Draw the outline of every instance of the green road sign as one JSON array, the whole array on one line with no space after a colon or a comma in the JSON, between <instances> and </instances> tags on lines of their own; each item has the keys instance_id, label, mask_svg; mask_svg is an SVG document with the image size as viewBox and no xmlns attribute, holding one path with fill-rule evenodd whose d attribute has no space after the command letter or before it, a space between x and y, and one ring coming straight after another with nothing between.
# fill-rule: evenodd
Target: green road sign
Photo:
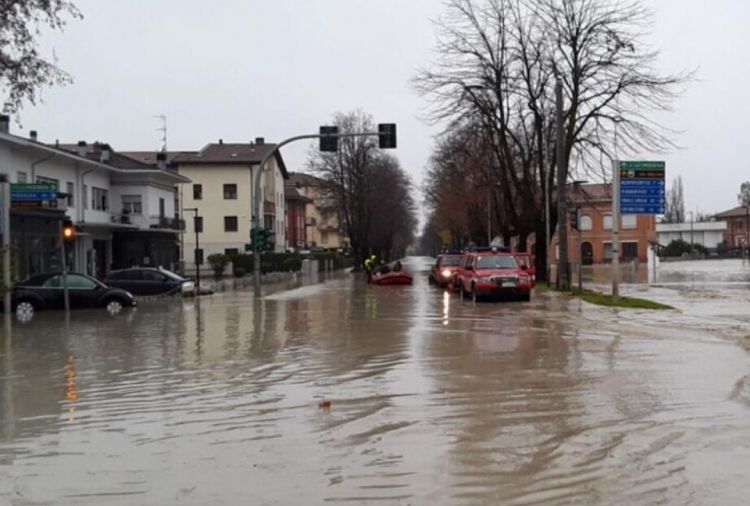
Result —
<instances>
[{"instance_id":1,"label":"green road sign","mask_svg":"<svg viewBox=\"0 0 750 506\"><path fill-rule=\"evenodd\" d=\"M620 161L620 169L624 171L665 171L665 161Z\"/></svg>"}]
</instances>

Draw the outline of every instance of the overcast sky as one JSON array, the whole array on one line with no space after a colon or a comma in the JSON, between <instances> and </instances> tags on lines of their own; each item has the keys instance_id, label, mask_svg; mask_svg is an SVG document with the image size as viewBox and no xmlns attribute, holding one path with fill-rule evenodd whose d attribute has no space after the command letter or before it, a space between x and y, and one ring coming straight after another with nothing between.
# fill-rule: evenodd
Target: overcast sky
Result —
<instances>
[{"instance_id":1,"label":"overcast sky","mask_svg":"<svg viewBox=\"0 0 750 506\"><path fill-rule=\"evenodd\" d=\"M409 82L416 70L434 58L434 28L430 21L444 11L441 0L108 0L74 0L86 18L69 24L65 32L45 38L45 47L53 48L61 66L75 77L74 85L44 91L44 104L21 111L24 133L35 128L43 141L107 140L116 150L160 148L157 114L167 114L169 149L195 150L220 138L241 143L263 135L269 142L304 133L313 133L336 112L360 108L371 113L377 122L398 122L399 148L396 153L417 184L421 181L436 131L417 117L424 112L424 101L412 91ZM656 10L653 43L662 50L660 64L665 72L698 69L697 79L675 106L675 112L659 118L670 127L683 131L677 140L684 149L658 157L667 160L668 185L675 174L683 175L687 208L715 212L735 206L739 184L747 178L750 108L745 89L750 77L750 59L743 55L750 42L750 3L743 0L652 0L646 3ZM290 170L304 170L308 144L285 147L283 155Z\"/></svg>"}]
</instances>

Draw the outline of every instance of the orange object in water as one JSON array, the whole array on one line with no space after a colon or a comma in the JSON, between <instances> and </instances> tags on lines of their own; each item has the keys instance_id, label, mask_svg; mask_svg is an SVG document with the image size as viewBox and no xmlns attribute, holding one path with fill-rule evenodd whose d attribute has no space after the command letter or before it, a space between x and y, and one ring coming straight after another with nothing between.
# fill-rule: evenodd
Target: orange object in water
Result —
<instances>
[{"instance_id":1,"label":"orange object in water","mask_svg":"<svg viewBox=\"0 0 750 506\"><path fill-rule=\"evenodd\" d=\"M327 400L325 401L323 401L319 402L319 408L324 409L330 409L331 405L331 401Z\"/></svg>"}]
</instances>

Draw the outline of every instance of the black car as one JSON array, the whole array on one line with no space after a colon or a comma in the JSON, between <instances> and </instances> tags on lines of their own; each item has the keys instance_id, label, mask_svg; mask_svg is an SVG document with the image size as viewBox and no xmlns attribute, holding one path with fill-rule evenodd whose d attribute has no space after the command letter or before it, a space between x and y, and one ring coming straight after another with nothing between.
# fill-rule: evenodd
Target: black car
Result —
<instances>
[{"instance_id":1,"label":"black car","mask_svg":"<svg viewBox=\"0 0 750 506\"><path fill-rule=\"evenodd\" d=\"M137 302L133 295L125 290L109 287L92 277L83 274L71 273L64 276L60 273L48 273L33 276L15 285L12 292L12 307L17 314L33 314L35 310L58 309L65 309L63 277L65 277L68 290L70 306L72 309L105 307L110 313L118 313L125 307L137 306Z\"/></svg>"},{"instance_id":2,"label":"black car","mask_svg":"<svg viewBox=\"0 0 750 506\"><path fill-rule=\"evenodd\" d=\"M192 293L195 287L194 282L177 274L167 270L152 268L131 268L127 269L112 271L106 278L105 283L109 286L120 288L128 291L136 295L157 295L174 293L175 294L183 294Z\"/></svg>"}]
</instances>

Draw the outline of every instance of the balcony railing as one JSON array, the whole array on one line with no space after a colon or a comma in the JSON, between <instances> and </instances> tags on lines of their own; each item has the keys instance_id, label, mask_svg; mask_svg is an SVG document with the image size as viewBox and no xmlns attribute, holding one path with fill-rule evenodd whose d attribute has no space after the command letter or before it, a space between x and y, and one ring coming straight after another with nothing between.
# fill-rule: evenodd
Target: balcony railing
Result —
<instances>
[{"instance_id":1,"label":"balcony railing","mask_svg":"<svg viewBox=\"0 0 750 506\"><path fill-rule=\"evenodd\" d=\"M128 225L142 229L159 229L179 231L185 231L185 221L175 217L158 216L145 216L137 214L127 213L111 213L111 223L121 225Z\"/></svg>"}]
</instances>

